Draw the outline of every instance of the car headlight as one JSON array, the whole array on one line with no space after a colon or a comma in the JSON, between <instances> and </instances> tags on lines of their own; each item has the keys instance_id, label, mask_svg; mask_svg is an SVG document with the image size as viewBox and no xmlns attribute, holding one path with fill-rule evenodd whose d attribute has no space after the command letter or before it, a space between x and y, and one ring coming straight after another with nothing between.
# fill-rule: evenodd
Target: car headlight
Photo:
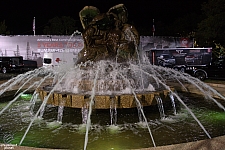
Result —
<instances>
[{"instance_id":1,"label":"car headlight","mask_svg":"<svg viewBox=\"0 0 225 150\"><path fill-rule=\"evenodd\" d=\"M196 70L196 68L194 67L187 67L186 70Z\"/></svg>"}]
</instances>

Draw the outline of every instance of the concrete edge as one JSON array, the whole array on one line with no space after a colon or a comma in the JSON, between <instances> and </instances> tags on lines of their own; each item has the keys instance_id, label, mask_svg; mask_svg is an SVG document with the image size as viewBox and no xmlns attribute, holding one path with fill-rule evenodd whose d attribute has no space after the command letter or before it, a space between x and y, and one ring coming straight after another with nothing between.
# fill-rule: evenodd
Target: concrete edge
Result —
<instances>
[{"instance_id":1,"label":"concrete edge","mask_svg":"<svg viewBox=\"0 0 225 150\"><path fill-rule=\"evenodd\" d=\"M131 149L134 150L225 150L225 136L218 136L220 137L215 137L211 139L202 140L198 141L185 143L170 145L154 147L138 149ZM40 148L28 147L24 146L20 146L9 144L0 144L0 150L7 150L11 149L16 150L64 150L62 149L56 149ZM129 150L131 150L130 148Z\"/></svg>"}]
</instances>

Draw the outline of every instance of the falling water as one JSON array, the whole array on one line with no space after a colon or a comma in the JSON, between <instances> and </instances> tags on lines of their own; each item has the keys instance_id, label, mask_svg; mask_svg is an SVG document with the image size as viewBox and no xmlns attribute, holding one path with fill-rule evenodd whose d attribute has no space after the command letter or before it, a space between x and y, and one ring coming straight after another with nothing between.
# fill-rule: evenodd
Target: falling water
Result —
<instances>
[{"instance_id":1,"label":"falling water","mask_svg":"<svg viewBox=\"0 0 225 150\"><path fill-rule=\"evenodd\" d=\"M87 109L85 105L84 108L83 106L81 110L82 114L82 122L83 124L87 124L88 112L88 107Z\"/></svg>"},{"instance_id":2,"label":"falling water","mask_svg":"<svg viewBox=\"0 0 225 150\"><path fill-rule=\"evenodd\" d=\"M186 82L192 85L197 89L204 94L206 98L212 100L221 108L225 110L223 105L222 105L212 97L212 94L218 95L221 98L225 100L225 98L215 90L200 81L185 74L182 74L173 70L155 66L147 64L147 65L141 63L141 67L135 64L130 63L127 68L123 67L120 68L120 64L115 65L114 62L109 62L105 61L102 63L95 63L93 68L85 70L79 69L79 65L75 66L73 69L68 71L68 68L58 67L53 72L49 73L43 78L36 82L34 82L25 90L17 95L13 100L9 102L7 106L0 111L0 115L13 103L17 100L19 96L32 88L36 88L40 87L45 80L50 77L54 80L53 88L45 98L41 106L31 121L20 143L22 143L33 122L37 117L37 115L43 111L44 112L46 103L50 95L56 90L61 91L67 91L76 94L82 92L85 94L90 95L90 103L88 104L88 108L83 107L82 110L82 123L86 124L86 130L84 148L85 150L87 148L88 140L88 133L91 125L91 121L92 105L94 102L96 93L101 94L107 93L109 95L120 95L126 93L134 95L138 111L139 120L145 122L148 128L154 146L156 146L149 126L147 120L143 111L143 107L140 102L136 95L141 91L140 87L144 86L144 84L139 84L139 82L146 81L146 83L150 79L153 85L156 90L161 88L166 89L171 93L170 97L174 111L174 114L176 114L176 109L175 105L174 98L180 102L188 111L191 115L210 139L211 137L204 127L194 114L182 100L169 86L166 82L168 80L172 80L184 87ZM38 77L37 72L44 71L46 70L41 69L38 70L34 71L20 75L16 77L1 85L0 86L1 88L5 88L0 91L0 95L1 94L18 84L22 84L22 86L18 89L18 93L28 82L27 81L31 82L34 78ZM82 79L94 81L92 87L91 94L85 91L79 90L76 81L81 81ZM116 125L117 121L117 110L116 105L113 100L110 106L110 121L111 125ZM63 111L63 107L59 105L57 121L62 122ZM33 109L36 100L38 96L35 91L33 95L31 108ZM164 110L163 105L159 108L161 118L165 117ZM114 90L109 90L109 84L106 84L109 80L112 81L112 86ZM126 75L128 69L129 68L130 72L133 71L131 76ZM158 98L159 104L162 104L162 100L159 96ZM106 69L112 68L107 75L106 73ZM142 75L143 79L140 81L140 72ZM187 92L190 89L185 88ZM135 80L130 79L132 76ZM146 88L141 92L145 92ZM103 91L105 87L107 90ZM100 86L98 82L102 84ZM126 91L124 87L124 86L126 86Z\"/></svg>"},{"instance_id":3,"label":"falling water","mask_svg":"<svg viewBox=\"0 0 225 150\"><path fill-rule=\"evenodd\" d=\"M211 137L204 127L194 114L187 106L180 98L177 94L174 93L174 94L176 97L180 102L188 111L191 115L196 121L206 134L210 140L211 138Z\"/></svg>"},{"instance_id":4,"label":"falling water","mask_svg":"<svg viewBox=\"0 0 225 150\"><path fill-rule=\"evenodd\" d=\"M50 96L54 91L55 89L58 85L64 78L66 75L66 73L59 81L51 91L49 92L48 96L45 97L40 107L33 118L32 119L28 127L27 128L27 129L22 138L19 144L20 145L21 145L26 136L30 129L30 128L35 120L36 118L37 120L37 117L41 110L42 111L44 107L45 109L45 106Z\"/></svg>"},{"instance_id":5,"label":"falling water","mask_svg":"<svg viewBox=\"0 0 225 150\"><path fill-rule=\"evenodd\" d=\"M10 107L9 106L13 105L11 104L13 103L23 94L29 90L38 83L36 82L34 83L29 87L25 90L17 95L14 99L9 102L6 107L5 107L0 111L0 115L6 110Z\"/></svg>"},{"instance_id":6,"label":"falling water","mask_svg":"<svg viewBox=\"0 0 225 150\"><path fill-rule=\"evenodd\" d=\"M155 96L155 98L157 102L160 115L161 120L162 119L165 119L165 116L163 104L162 100L160 96Z\"/></svg>"},{"instance_id":7,"label":"falling water","mask_svg":"<svg viewBox=\"0 0 225 150\"><path fill-rule=\"evenodd\" d=\"M57 118L57 122L62 123L63 114L64 106L60 105L59 107L58 105L58 113Z\"/></svg>"},{"instance_id":8,"label":"falling water","mask_svg":"<svg viewBox=\"0 0 225 150\"><path fill-rule=\"evenodd\" d=\"M40 94L36 93L36 91L35 91L30 101L31 104L30 109L30 114L33 115L34 114L34 110L33 112L34 108L34 107L39 95Z\"/></svg>"},{"instance_id":9,"label":"falling water","mask_svg":"<svg viewBox=\"0 0 225 150\"><path fill-rule=\"evenodd\" d=\"M86 130L85 139L84 146L84 150L86 150L88 141L88 135L89 129L91 125L91 120L92 106L94 102L95 93L96 85L97 80L99 76L98 77L99 72L99 68L97 68L97 71L95 75L93 88L92 89L92 93L90 99L89 110L87 119Z\"/></svg>"},{"instance_id":10,"label":"falling water","mask_svg":"<svg viewBox=\"0 0 225 150\"><path fill-rule=\"evenodd\" d=\"M150 136L154 147L156 147L156 146L152 133L150 128L148 124L147 118L146 118L142 108L142 106L139 100L138 99L136 94L132 88L130 81L126 78L120 73L119 73L122 78L123 78L126 83L126 84L131 90L131 92L134 96L136 102L137 108L141 113L143 118L144 118L144 122L146 123Z\"/></svg>"},{"instance_id":11,"label":"falling water","mask_svg":"<svg viewBox=\"0 0 225 150\"><path fill-rule=\"evenodd\" d=\"M174 115L178 114L177 113L176 110L175 99L174 101L174 97L170 92L169 96L172 104L173 112L174 110Z\"/></svg>"},{"instance_id":12,"label":"falling water","mask_svg":"<svg viewBox=\"0 0 225 150\"><path fill-rule=\"evenodd\" d=\"M0 86L0 88L4 88L1 90L0 91L0 96L5 92L15 86L15 85L23 80L24 82L24 79L31 77L34 75L36 75L34 74L40 70L38 69L39 70L35 70L24 73L26 74L21 74L16 77L11 79L5 83Z\"/></svg>"},{"instance_id":13,"label":"falling water","mask_svg":"<svg viewBox=\"0 0 225 150\"><path fill-rule=\"evenodd\" d=\"M172 93L173 93L173 94L178 100L188 111L191 115L196 121L199 125L209 138L211 138L211 137L204 127L194 114L187 106L180 98L180 97L171 90L169 86L164 83L156 77L155 77L150 74L148 73L150 72L146 72L143 70L139 70L142 71L143 71L144 74L151 76L160 83L168 90ZM191 80L190 79L189 79L180 73L178 74L183 77L185 79ZM195 84L193 85L196 85L202 92L203 90L203 89ZM166 68L163 69L166 70ZM189 81L191 82L193 81Z\"/></svg>"},{"instance_id":14,"label":"falling water","mask_svg":"<svg viewBox=\"0 0 225 150\"><path fill-rule=\"evenodd\" d=\"M140 107L138 107L137 108L138 113L137 111L138 114L139 122L144 122L144 119L142 114L143 106L141 105L139 106L138 102L136 101L135 101L137 106L138 106Z\"/></svg>"},{"instance_id":15,"label":"falling water","mask_svg":"<svg viewBox=\"0 0 225 150\"><path fill-rule=\"evenodd\" d=\"M126 40L131 41L133 41L135 46L135 51L137 55L138 59L137 57L138 61L138 64L141 70L142 69L141 66L142 68L141 63L140 53L138 51L138 41L137 43L134 33L130 30L132 29L127 28L124 32L125 32L126 38ZM140 73L141 83L142 83L141 86L143 90L144 88L144 80L142 72Z\"/></svg>"},{"instance_id":16,"label":"falling water","mask_svg":"<svg viewBox=\"0 0 225 150\"><path fill-rule=\"evenodd\" d=\"M139 101L135 93L134 94L134 90L133 93L135 97L135 99L138 105L137 104L137 108L141 111L143 117L148 129L152 142L154 147L156 147L156 146L152 133L147 121L147 119L144 114L142 107L142 106Z\"/></svg>"},{"instance_id":17,"label":"falling water","mask_svg":"<svg viewBox=\"0 0 225 150\"><path fill-rule=\"evenodd\" d=\"M114 98L111 98L110 111L110 119L111 125L116 125L117 119L117 111L116 104Z\"/></svg>"},{"instance_id":18,"label":"falling water","mask_svg":"<svg viewBox=\"0 0 225 150\"><path fill-rule=\"evenodd\" d=\"M45 105L44 104L41 108L40 106L40 112L38 118L41 119L42 119L45 109ZM46 97L45 96L45 98L46 98Z\"/></svg>"}]
</instances>

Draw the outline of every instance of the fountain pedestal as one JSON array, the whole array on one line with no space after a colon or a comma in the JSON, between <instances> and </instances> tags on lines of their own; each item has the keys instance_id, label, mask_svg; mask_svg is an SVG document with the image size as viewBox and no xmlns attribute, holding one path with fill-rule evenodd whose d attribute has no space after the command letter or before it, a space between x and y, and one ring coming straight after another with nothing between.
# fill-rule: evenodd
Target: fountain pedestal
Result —
<instances>
[{"instance_id":1,"label":"fountain pedestal","mask_svg":"<svg viewBox=\"0 0 225 150\"><path fill-rule=\"evenodd\" d=\"M118 95L114 96L106 95L95 95L93 107L95 109L109 109L110 107L111 102L113 101L116 106L116 108L133 108L137 107L135 98L133 94L125 94L123 95ZM59 93L55 92L49 96L47 103L55 106L64 105L65 107L80 108L81 108L90 104L90 96L86 95L69 93ZM161 91L141 93L140 93L136 95L142 106L145 106L156 105L157 103L155 99L155 96L160 96L164 101L169 99L169 95L168 97L169 91L167 90L163 90ZM42 89L38 89L39 94L42 101L49 93L50 92Z\"/></svg>"}]
</instances>

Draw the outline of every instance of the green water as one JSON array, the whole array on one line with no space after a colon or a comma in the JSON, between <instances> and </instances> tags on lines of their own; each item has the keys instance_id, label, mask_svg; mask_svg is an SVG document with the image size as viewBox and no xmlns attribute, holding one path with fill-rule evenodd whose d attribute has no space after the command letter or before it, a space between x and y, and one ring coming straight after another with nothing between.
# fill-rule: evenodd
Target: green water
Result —
<instances>
[{"instance_id":1,"label":"green water","mask_svg":"<svg viewBox=\"0 0 225 150\"><path fill-rule=\"evenodd\" d=\"M139 123L137 111L136 109L123 109L117 110L118 116L117 126L110 126L110 110L93 110L91 117L92 124L88 136L89 138L87 146L87 150L110 150L133 149L153 147L153 145L147 128L144 123ZM49 105L46 107L43 119L39 119L35 120L22 144L25 146L45 148L64 148L68 149L81 150L84 148L85 134L86 129L84 124L82 126L81 110L79 109L65 108L63 118L62 124L56 122L57 118L57 108ZM188 142L204 139L208 139L206 135L196 122L180 104L176 102L178 115L173 115L173 110L170 103L164 105L166 118L161 121L157 107L145 107L144 110L147 120L155 141L156 146ZM7 142L13 144L19 144L32 118L32 116L29 111L30 104L26 97L21 98L6 110L0 117L0 143ZM220 136L225 134L225 113L221 110L213 103L205 100L201 97L191 96L189 95L181 97L200 121L212 137ZM41 104L40 100L36 102L34 110L35 113ZM8 102L0 103L0 109L4 108Z\"/></svg>"}]
</instances>

